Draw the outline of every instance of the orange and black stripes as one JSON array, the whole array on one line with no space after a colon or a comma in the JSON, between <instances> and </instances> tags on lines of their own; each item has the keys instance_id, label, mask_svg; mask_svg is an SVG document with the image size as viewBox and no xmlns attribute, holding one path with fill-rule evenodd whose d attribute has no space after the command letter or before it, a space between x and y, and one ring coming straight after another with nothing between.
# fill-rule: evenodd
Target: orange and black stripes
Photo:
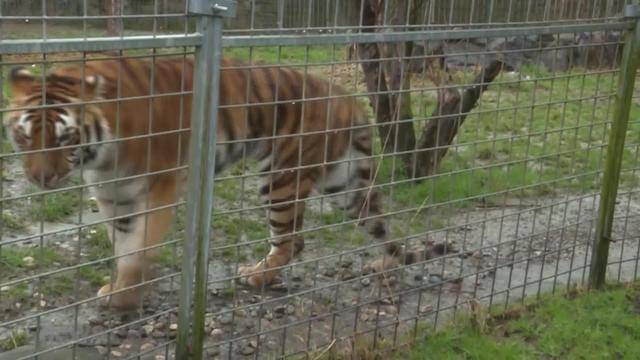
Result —
<instances>
[{"instance_id":1,"label":"orange and black stripes","mask_svg":"<svg viewBox=\"0 0 640 360\"><path fill-rule=\"evenodd\" d=\"M269 209L269 224L275 239L272 244L300 251L304 246L302 237L296 233L303 226L306 197L315 189L332 197L347 199L341 207L357 218L362 218L368 234L379 241L388 237L379 193L370 188L372 173L372 141L366 113L344 90L315 76L287 68L262 66L252 68L240 62L223 59L221 65L219 97L220 103L216 152L216 171L223 171L225 167L249 155L259 161L263 180L258 192ZM158 57L153 59L88 60L83 66L67 66L54 69L47 77L46 103L59 104L97 99L102 100L87 107L87 113L97 119L93 122L78 121L84 133L91 134L92 142L111 135L122 139L108 153L101 170L115 163L126 170L123 176L170 169L187 161L187 150L177 155L178 146L188 149L188 133L173 131L190 128L192 93L194 64L191 58ZM42 102L39 82L34 82L25 102L32 105ZM149 184L178 181L178 174L149 175ZM124 233L131 230L135 223L133 218L125 217L115 222L115 227ZM62 106L47 110L47 114L59 113L48 120L51 124L65 111ZM398 249L389 245L387 252L396 256ZM97 158L97 150L93 149L86 157ZM280 259L287 262L290 256L281 255ZM46 131L51 133L56 126L48 126ZM134 195L143 198L146 194L141 192ZM134 203L138 199L122 199Z\"/></svg>"}]
</instances>

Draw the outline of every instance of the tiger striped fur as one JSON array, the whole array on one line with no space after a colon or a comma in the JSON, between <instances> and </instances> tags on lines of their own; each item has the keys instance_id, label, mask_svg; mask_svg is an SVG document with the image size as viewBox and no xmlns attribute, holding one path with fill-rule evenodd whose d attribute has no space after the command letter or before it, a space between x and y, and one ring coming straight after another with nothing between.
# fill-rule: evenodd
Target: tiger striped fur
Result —
<instances>
[{"instance_id":1,"label":"tiger striped fur","mask_svg":"<svg viewBox=\"0 0 640 360\"><path fill-rule=\"evenodd\" d=\"M57 67L47 74L44 98L40 77L35 77L22 67L11 71L12 109L7 120L8 132L17 150L30 152L23 155L24 171L30 180L44 188L55 188L75 170L82 168L82 176L96 196L101 213L112 219L107 224L117 261L117 278L111 283L101 288L97 294L110 298L111 306L122 308L135 307L140 298L141 281L150 279L149 267L153 246L159 243L168 231L174 215L171 207L183 193L185 173L175 169L187 163L191 102L191 96L178 93L192 88L194 63L189 57L148 59L125 59L88 61L82 66L73 65ZM386 241L387 233L379 193L371 189L372 165L372 141L366 113L344 90L321 79L286 68L260 67L249 69L240 62L222 59L219 122L217 134L216 167L217 173L246 155L257 159L263 176L259 191L263 201L269 205L268 214L272 236L271 249L267 256L255 265L240 268L241 279L253 286L263 286L273 281L280 267L284 266L305 246L302 236L296 233L303 225L304 201L313 189L323 193L348 193L344 208L356 218L368 218L364 223L367 233L379 241ZM386 261L377 262L378 268L398 263L401 251L398 246L389 243L386 247ZM403 255L405 262L413 262L412 256ZM80 102L90 102L83 106L73 105Z\"/></svg>"}]
</instances>

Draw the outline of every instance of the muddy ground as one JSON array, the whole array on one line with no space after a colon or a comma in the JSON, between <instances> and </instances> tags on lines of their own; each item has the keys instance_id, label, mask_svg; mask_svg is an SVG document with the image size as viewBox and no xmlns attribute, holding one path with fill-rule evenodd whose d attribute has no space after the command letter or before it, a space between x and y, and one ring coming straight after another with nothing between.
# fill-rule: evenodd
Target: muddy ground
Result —
<instances>
[{"instance_id":1,"label":"muddy ground","mask_svg":"<svg viewBox=\"0 0 640 360\"><path fill-rule=\"evenodd\" d=\"M467 309L470 303L501 304L555 289L583 283L588 272L589 242L593 234L597 197L572 195L535 198L505 198L490 205L479 203L449 212L436 229L407 239L410 246L428 246L435 258L380 276L362 275L363 265L376 257L377 251L364 242L327 243L321 234L308 236L306 251L282 275L279 284L262 290L248 289L232 281L237 265L256 258L255 252L233 257L216 250L210 259L207 311L205 316L207 359L272 358L284 355L315 358L333 353L348 352L354 344L352 334L358 334L355 347L407 342L418 318L431 326L440 324L456 310ZM176 335L179 274L176 262L159 266L159 272L164 278L156 283L140 311L125 314L101 310L91 298L99 287L72 272L72 290L44 293L40 290L49 277L29 283L27 297L13 304L6 286L0 294L0 321L8 325L0 329L0 340L6 341L18 332L24 335L18 349L0 353L0 360L12 359L46 349L61 348L40 358L49 359L130 358L142 351L150 359L171 358ZM3 246L46 247L61 256L44 268L28 269L2 279L4 283L71 265L68 257L87 261L76 230L62 231L81 222L77 214L57 223L31 223L24 229L3 235ZM609 277L627 280L635 277L640 229L640 199L634 194L619 196L611 259L628 261L610 266ZM4 192L14 194L22 193L28 187L16 162L5 166ZM427 224L442 208L410 216L410 221ZM54 235L8 245L11 241L42 232L61 231ZM88 208L83 211L82 223L90 223L99 219L99 215ZM407 214L391 219L391 229L399 229L407 223ZM213 244L225 243L225 231L215 230ZM340 228L337 233L347 239L358 229ZM233 207L223 199L217 202L217 209ZM21 209L5 209L10 213L21 214ZM311 212L320 210L318 205L310 204ZM312 220L309 226L319 225Z\"/></svg>"}]
</instances>

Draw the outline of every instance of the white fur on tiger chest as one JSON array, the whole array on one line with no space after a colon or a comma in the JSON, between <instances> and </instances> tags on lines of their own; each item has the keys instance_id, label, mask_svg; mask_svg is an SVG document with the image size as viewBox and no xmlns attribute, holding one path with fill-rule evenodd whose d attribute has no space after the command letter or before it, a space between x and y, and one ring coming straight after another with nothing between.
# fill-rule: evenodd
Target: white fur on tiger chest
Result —
<instances>
[{"instance_id":1,"label":"white fur on tiger chest","mask_svg":"<svg viewBox=\"0 0 640 360\"><path fill-rule=\"evenodd\" d=\"M103 143L96 146L97 153L96 157L82 173L86 185L97 184L89 187L91 193L99 199L111 202L135 203L144 193L147 187L147 179L142 177L125 180L118 180L132 175L125 165L121 164L117 169L107 170L98 170L99 167L105 164L113 164L115 161L115 154L118 154L118 147L113 143ZM90 127L90 131L87 135L90 143L97 143L113 138L107 122L105 120L101 123L103 131L102 137L99 139L94 129Z\"/></svg>"}]
</instances>

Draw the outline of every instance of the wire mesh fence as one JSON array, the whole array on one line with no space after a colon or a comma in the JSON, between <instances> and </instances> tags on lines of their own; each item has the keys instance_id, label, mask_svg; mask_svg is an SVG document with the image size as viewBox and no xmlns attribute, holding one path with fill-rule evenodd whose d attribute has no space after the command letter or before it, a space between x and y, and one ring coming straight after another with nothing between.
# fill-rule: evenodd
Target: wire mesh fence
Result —
<instances>
[{"instance_id":1,"label":"wire mesh fence","mask_svg":"<svg viewBox=\"0 0 640 360\"><path fill-rule=\"evenodd\" d=\"M637 279L639 258L638 141L640 94L633 87L637 49L637 8L622 0L466 1L395 0L145 1L43 1L1 3L0 10L0 109L5 127L0 165L0 359L61 358L365 358L407 346L477 304L505 307L533 296L588 284L595 238L610 251L603 267L612 281Z\"/></svg>"}]
</instances>

